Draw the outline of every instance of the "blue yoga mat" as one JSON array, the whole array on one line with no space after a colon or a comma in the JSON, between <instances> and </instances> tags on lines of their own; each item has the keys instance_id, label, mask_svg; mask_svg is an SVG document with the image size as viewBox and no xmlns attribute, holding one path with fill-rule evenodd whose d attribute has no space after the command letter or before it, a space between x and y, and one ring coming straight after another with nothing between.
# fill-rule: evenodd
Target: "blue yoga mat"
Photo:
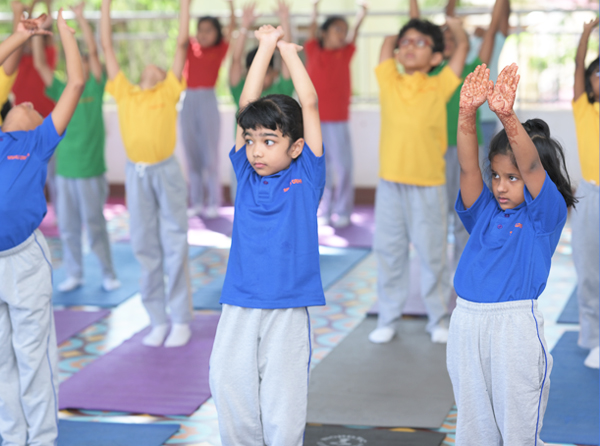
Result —
<instances>
[{"instance_id":1,"label":"blue yoga mat","mask_svg":"<svg viewBox=\"0 0 600 446\"><path fill-rule=\"evenodd\" d=\"M180 429L180 424L133 424L98 422L73 421L67 420L59 420L59 427L58 446L105 446L109 445L114 446L159 446L163 444Z\"/></svg>"},{"instance_id":2,"label":"blue yoga mat","mask_svg":"<svg viewBox=\"0 0 600 446\"><path fill-rule=\"evenodd\" d=\"M577 293L577 287L575 287L562 312L557 321L557 323L568 324L579 324L579 311Z\"/></svg>"},{"instance_id":3,"label":"blue yoga mat","mask_svg":"<svg viewBox=\"0 0 600 446\"><path fill-rule=\"evenodd\" d=\"M355 248L339 248L319 246L320 256L321 277L324 290L326 290L341 278L371 251L367 249ZM220 310L221 306L219 303L224 280L224 275L217 277L211 282L199 288L193 295L193 304L195 309L207 309Z\"/></svg>"},{"instance_id":4,"label":"blue yoga mat","mask_svg":"<svg viewBox=\"0 0 600 446\"><path fill-rule=\"evenodd\" d=\"M72 291L63 293L57 290L57 285L66 279L66 270L63 266L53 271L53 305L58 306L88 305L102 307L114 307L131 297L139 291L140 266L135 258L130 243L116 243L111 245L114 267L121 284L120 288L111 292L107 292L102 289L102 277L100 265L94 254L90 252L84 258L85 285ZM205 251L205 247L190 246L189 253L191 259Z\"/></svg>"},{"instance_id":5,"label":"blue yoga mat","mask_svg":"<svg viewBox=\"0 0 600 446\"><path fill-rule=\"evenodd\" d=\"M589 351L577 347L578 332L569 331L564 333L552 351L554 363L550 378L551 382L549 398L541 433L541 439L546 442L555 443L570 443L590 445L598 445L600 425L599 420L599 371L585 367L583 363Z\"/></svg>"}]
</instances>

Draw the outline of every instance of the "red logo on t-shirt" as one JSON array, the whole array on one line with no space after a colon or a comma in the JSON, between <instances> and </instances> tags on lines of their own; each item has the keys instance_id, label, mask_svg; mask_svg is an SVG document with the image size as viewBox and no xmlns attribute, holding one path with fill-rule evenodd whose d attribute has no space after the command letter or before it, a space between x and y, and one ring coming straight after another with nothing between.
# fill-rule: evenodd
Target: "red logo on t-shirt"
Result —
<instances>
[{"instance_id":1,"label":"red logo on t-shirt","mask_svg":"<svg viewBox=\"0 0 600 446\"><path fill-rule=\"evenodd\" d=\"M9 155L7 156L7 160L26 160L30 155L30 153L26 154L28 155Z\"/></svg>"},{"instance_id":2,"label":"red logo on t-shirt","mask_svg":"<svg viewBox=\"0 0 600 446\"><path fill-rule=\"evenodd\" d=\"M515 227L520 228L522 228L523 227L521 223L517 223L516 222Z\"/></svg>"},{"instance_id":3,"label":"red logo on t-shirt","mask_svg":"<svg viewBox=\"0 0 600 446\"><path fill-rule=\"evenodd\" d=\"M302 182L302 180L300 179L294 179L290 181L290 186L294 184L301 184ZM290 188L289 186L283 189L283 191L284 193L288 191Z\"/></svg>"}]
</instances>

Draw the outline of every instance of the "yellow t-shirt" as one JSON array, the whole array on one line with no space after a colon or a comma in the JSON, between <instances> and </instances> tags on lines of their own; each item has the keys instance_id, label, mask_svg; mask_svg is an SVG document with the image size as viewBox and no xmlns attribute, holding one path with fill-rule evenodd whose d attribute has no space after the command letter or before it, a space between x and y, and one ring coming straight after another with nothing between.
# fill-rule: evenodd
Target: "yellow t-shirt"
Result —
<instances>
[{"instance_id":1,"label":"yellow t-shirt","mask_svg":"<svg viewBox=\"0 0 600 446\"><path fill-rule=\"evenodd\" d=\"M599 102L589 103L587 96L584 92L577 100L572 102L573 111L577 135L579 156L582 174L584 180L600 185L600 141Z\"/></svg>"},{"instance_id":2,"label":"yellow t-shirt","mask_svg":"<svg viewBox=\"0 0 600 446\"><path fill-rule=\"evenodd\" d=\"M4 67L0 66L0 109L7 100L17 75L17 71L10 76L7 75L4 69ZM2 123L2 119L0 116L0 126Z\"/></svg>"},{"instance_id":3,"label":"yellow t-shirt","mask_svg":"<svg viewBox=\"0 0 600 446\"><path fill-rule=\"evenodd\" d=\"M461 81L447 65L438 75L430 76L420 72L410 75L398 73L394 59L389 59L377 66L375 70L380 90L381 120L380 143L380 177L386 181L422 186L435 186L445 184L445 164L444 155L447 149L447 128L446 105Z\"/></svg>"},{"instance_id":4,"label":"yellow t-shirt","mask_svg":"<svg viewBox=\"0 0 600 446\"><path fill-rule=\"evenodd\" d=\"M118 108L119 121L121 133L127 156L132 162L154 164L162 161L171 156L175 149L176 139L177 105L181 93L186 87L184 80L179 81L170 70L165 80L159 83L151 89L144 90L128 81L123 72L119 72L115 79L107 82L106 89L116 100Z\"/></svg>"}]
</instances>

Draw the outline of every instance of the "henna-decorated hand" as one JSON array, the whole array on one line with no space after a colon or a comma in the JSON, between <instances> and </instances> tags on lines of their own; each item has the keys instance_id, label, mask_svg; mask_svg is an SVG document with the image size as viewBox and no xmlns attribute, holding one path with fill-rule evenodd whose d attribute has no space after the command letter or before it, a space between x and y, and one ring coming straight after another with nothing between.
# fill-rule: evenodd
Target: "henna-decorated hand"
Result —
<instances>
[{"instance_id":1,"label":"henna-decorated hand","mask_svg":"<svg viewBox=\"0 0 600 446\"><path fill-rule=\"evenodd\" d=\"M470 73L465 80L461 89L460 98L460 112L472 112L478 109L487 99L489 94L493 89L493 82L489 78L490 70L483 64L477 67L474 72Z\"/></svg>"},{"instance_id":2,"label":"henna-decorated hand","mask_svg":"<svg viewBox=\"0 0 600 446\"><path fill-rule=\"evenodd\" d=\"M490 110L496 113L499 118L513 114L513 107L516 95L516 92L520 77L517 73L518 66L514 63L509 66L505 67L500 74L493 89L488 94L488 102Z\"/></svg>"},{"instance_id":3,"label":"henna-decorated hand","mask_svg":"<svg viewBox=\"0 0 600 446\"><path fill-rule=\"evenodd\" d=\"M264 25L254 32L255 36L260 43L271 43L276 46L277 41L283 37L283 30L281 26L279 26L276 28L271 25Z\"/></svg>"}]
</instances>

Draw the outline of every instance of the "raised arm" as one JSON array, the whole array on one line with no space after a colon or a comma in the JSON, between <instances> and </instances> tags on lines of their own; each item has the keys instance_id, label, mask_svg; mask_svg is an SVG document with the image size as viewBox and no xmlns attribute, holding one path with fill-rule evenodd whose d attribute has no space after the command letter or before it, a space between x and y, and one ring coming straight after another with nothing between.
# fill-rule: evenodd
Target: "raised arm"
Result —
<instances>
[{"instance_id":1,"label":"raised arm","mask_svg":"<svg viewBox=\"0 0 600 446\"><path fill-rule=\"evenodd\" d=\"M185 66L187 51L189 43L189 29L190 15L189 11L190 7L190 0L180 0L179 28L177 40L177 44L172 69L173 73L178 80L181 80L184 66Z\"/></svg>"},{"instance_id":2,"label":"raised arm","mask_svg":"<svg viewBox=\"0 0 600 446\"><path fill-rule=\"evenodd\" d=\"M535 199L541 190L545 180L546 174L537 150L532 140L520 122L513 109L518 83L521 76L517 75L518 66L514 63L503 69L498 78L493 90L488 93L488 101L490 109L498 116L504 127L520 173L531 196Z\"/></svg>"},{"instance_id":3,"label":"raised arm","mask_svg":"<svg viewBox=\"0 0 600 446\"><path fill-rule=\"evenodd\" d=\"M54 70L48 65L45 52L44 40L44 36L36 36L32 38L32 48L34 68L35 68L43 82L45 86L49 86L53 84Z\"/></svg>"},{"instance_id":4,"label":"raised arm","mask_svg":"<svg viewBox=\"0 0 600 446\"><path fill-rule=\"evenodd\" d=\"M410 19L416 19L420 18L420 11L418 3L418 0L410 0L409 9L409 15Z\"/></svg>"},{"instance_id":5,"label":"raised arm","mask_svg":"<svg viewBox=\"0 0 600 446\"><path fill-rule=\"evenodd\" d=\"M289 10L290 6L285 0L278 0L278 5L277 14L279 18L284 34L282 39L287 42L292 42L292 34L291 27ZM285 62L282 62L282 69L281 73L283 78L290 79L291 75L290 71Z\"/></svg>"},{"instance_id":6,"label":"raised arm","mask_svg":"<svg viewBox=\"0 0 600 446\"><path fill-rule=\"evenodd\" d=\"M462 26L460 19L453 17L447 17L447 24L451 31L456 42L456 48L454 53L448 61L448 65L459 78L462 77L462 73L464 68L465 62L469 49L469 43L467 35Z\"/></svg>"},{"instance_id":7,"label":"raised arm","mask_svg":"<svg viewBox=\"0 0 600 446\"><path fill-rule=\"evenodd\" d=\"M354 44L358 35L358 32L363 21L367 14L368 6L365 0L358 0L357 4L359 8L357 12L354 24L347 36L346 42L349 44Z\"/></svg>"},{"instance_id":8,"label":"raised arm","mask_svg":"<svg viewBox=\"0 0 600 446\"><path fill-rule=\"evenodd\" d=\"M398 38L399 37L396 35L385 36L381 49L379 63L383 62L394 57L394 52Z\"/></svg>"},{"instance_id":9,"label":"raised arm","mask_svg":"<svg viewBox=\"0 0 600 446\"><path fill-rule=\"evenodd\" d=\"M579 43L576 55L575 64L574 87L574 100L577 100L581 95L585 93L585 59L588 48L588 44L589 38L593 30L599 23L599 18L597 17L596 19L584 24L583 31Z\"/></svg>"},{"instance_id":10,"label":"raised arm","mask_svg":"<svg viewBox=\"0 0 600 446\"><path fill-rule=\"evenodd\" d=\"M313 3L313 7L311 17L311 21L309 29L309 40L312 40L317 39L318 35L318 7L320 0L313 0L312 3Z\"/></svg>"},{"instance_id":11,"label":"raised arm","mask_svg":"<svg viewBox=\"0 0 600 446\"><path fill-rule=\"evenodd\" d=\"M508 36L510 27L509 22L510 15L511 11L510 0L505 0L503 3L503 9L500 16L499 30L505 37Z\"/></svg>"},{"instance_id":12,"label":"raised arm","mask_svg":"<svg viewBox=\"0 0 600 446\"><path fill-rule=\"evenodd\" d=\"M479 53L479 59L484 63L488 65L490 64L490 60L493 52L495 40L495 36L498 30L506 9L505 7L509 0L496 0L494 6L490 24L484 36Z\"/></svg>"},{"instance_id":13,"label":"raised arm","mask_svg":"<svg viewBox=\"0 0 600 446\"><path fill-rule=\"evenodd\" d=\"M304 65L298 55L298 51L303 48L295 44L283 41L279 41L277 45L284 61L289 66L292 76L292 80L302 108L302 114L304 130L304 139L306 143L317 157L323 156L323 145L318 105L318 97L316 91Z\"/></svg>"},{"instance_id":14,"label":"raised arm","mask_svg":"<svg viewBox=\"0 0 600 446\"><path fill-rule=\"evenodd\" d=\"M66 23L62 15L62 8L58 14L57 25L65 54L67 74L67 81L66 86L51 115L56 130L59 135L63 134L77 106L85 85L81 58L73 30Z\"/></svg>"},{"instance_id":15,"label":"raised arm","mask_svg":"<svg viewBox=\"0 0 600 446\"><path fill-rule=\"evenodd\" d=\"M243 109L247 104L260 98L262 91L264 80L270 61L277 46L277 41L284 35L281 26L275 28L270 25L262 25L259 30L255 31L255 35L259 42L259 46L256 54L248 72L242 93L240 99L239 108ZM242 130L238 124L236 138L236 152L245 144Z\"/></svg>"},{"instance_id":16,"label":"raised arm","mask_svg":"<svg viewBox=\"0 0 600 446\"><path fill-rule=\"evenodd\" d=\"M476 126L476 116L477 110L487 99L488 92L493 88L493 84L489 79L489 71L484 64L477 67L475 71L467 76L461 89L457 139L457 150L460 167L460 185L462 202L466 209L471 207L480 195L483 188L483 182L478 157L478 144Z\"/></svg>"},{"instance_id":17,"label":"raised arm","mask_svg":"<svg viewBox=\"0 0 600 446\"><path fill-rule=\"evenodd\" d=\"M0 65L4 65L9 57L16 51L20 49L23 44L33 35L52 35L49 31L44 30L41 25L46 21L46 16L44 13L43 15L35 19L20 20L16 30L5 40L0 45ZM14 74L13 70L10 74Z\"/></svg>"},{"instance_id":18,"label":"raised arm","mask_svg":"<svg viewBox=\"0 0 600 446\"><path fill-rule=\"evenodd\" d=\"M248 31L253 24L256 18L255 12L255 2L245 4L243 9L243 13L241 21L241 27L238 32L238 36L235 41L232 51L232 57L229 72L229 84L231 87L238 85L242 78L244 68L243 65L243 57Z\"/></svg>"},{"instance_id":19,"label":"raised arm","mask_svg":"<svg viewBox=\"0 0 600 446\"><path fill-rule=\"evenodd\" d=\"M91 73L98 83L102 78L102 66L99 59L97 47L93 31L89 23L84 16L85 2L81 2L71 8L82 32L84 40L86 45L89 58L89 65Z\"/></svg>"},{"instance_id":20,"label":"raised arm","mask_svg":"<svg viewBox=\"0 0 600 446\"><path fill-rule=\"evenodd\" d=\"M234 31L236 27L236 22L235 9L234 5L233 0L225 0L228 4L229 9L230 13L230 18L229 23L223 35L223 40L227 42L229 42L230 41Z\"/></svg>"},{"instance_id":21,"label":"raised arm","mask_svg":"<svg viewBox=\"0 0 600 446\"><path fill-rule=\"evenodd\" d=\"M447 17L455 17L455 12L457 0L448 0L445 11Z\"/></svg>"},{"instance_id":22,"label":"raised arm","mask_svg":"<svg viewBox=\"0 0 600 446\"><path fill-rule=\"evenodd\" d=\"M121 70L115 54L112 41L112 33L110 13L111 4L111 0L102 0L101 9L101 18L100 22L101 38L101 43L104 54L106 65L108 78L113 81Z\"/></svg>"},{"instance_id":23,"label":"raised arm","mask_svg":"<svg viewBox=\"0 0 600 446\"><path fill-rule=\"evenodd\" d=\"M18 68L20 61L22 53L22 46L19 46L16 51L11 54L3 65L4 70L6 75L10 76L15 73ZM20 22L26 9L25 5L18 1L11 1L11 7L13 14L13 32L16 32L18 28Z\"/></svg>"}]
</instances>

